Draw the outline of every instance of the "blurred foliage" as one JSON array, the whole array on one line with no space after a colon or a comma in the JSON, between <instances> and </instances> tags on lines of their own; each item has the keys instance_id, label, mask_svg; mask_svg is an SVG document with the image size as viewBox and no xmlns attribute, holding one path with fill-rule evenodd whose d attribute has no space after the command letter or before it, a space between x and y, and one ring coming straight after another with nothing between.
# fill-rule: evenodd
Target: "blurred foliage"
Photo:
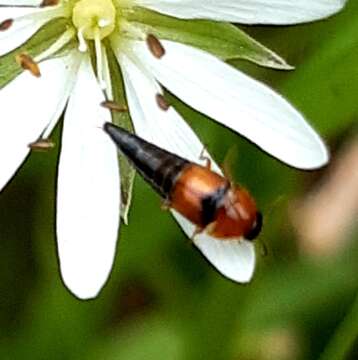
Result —
<instances>
[{"instance_id":1,"label":"blurred foliage","mask_svg":"<svg viewBox=\"0 0 358 360\"><path fill-rule=\"evenodd\" d=\"M358 358L358 299L358 266L357 227L341 250L330 256L309 256L299 251L299 244L289 220L287 208L297 198L303 196L323 172L304 172L291 169L271 158L237 135L196 113L177 100L172 101L198 133L220 163L231 147L237 148L237 159L232 165L233 175L253 192L266 217L262 240L268 247L268 256L260 256L260 242L257 246L258 264L254 280L245 286L232 283L213 270L185 237L169 214L161 210L158 198L141 179L136 179L133 200L128 226L122 225L115 264L110 280L97 299L85 302L74 298L62 284L57 264L54 224L54 214L57 152L38 153L31 156L1 195L0 244L0 359L116 359L127 360L156 359L187 360L208 359L219 360L312 359L333 360ZM268 83L287 97L304 113L333 147L342 142L353 133L358 113L357 95L358 91L358 2L350 1L345 11L335 17L313 24L285 27L244 27L252 36L287 59L297 70L290 72L281 72L260 68L242 61L232 62L235 66ZM56 129L58 143L61 129Z\"/></svg>"}]
</instances>

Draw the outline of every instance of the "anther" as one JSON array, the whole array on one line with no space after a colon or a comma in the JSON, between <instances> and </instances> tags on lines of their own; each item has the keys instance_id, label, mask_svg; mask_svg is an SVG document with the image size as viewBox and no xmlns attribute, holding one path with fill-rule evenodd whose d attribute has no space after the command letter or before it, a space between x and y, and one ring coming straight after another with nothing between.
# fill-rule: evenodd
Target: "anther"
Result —
<instances>
[{"instance_id":1,"label":"anther","mask_svg":"<svg viewBox=\"0 0 358 360\"><path fill-rule=\"evenodd\" d=\"M163 95L162 95L158 93L155 97L156 99L157 104L161 110L166 111L169 109L170 105L166 100Z\"/></svg>"},{"instance_id":2,"label":"anther","mask_svg":"<svg viewBox=\"0 0 358 360\"><path fill-rule=\"evenodd\" d=\"M40 4L40 8L41 7L53 6L58 5L59 1L60 0L42 0L44 1Z\"/></svg>"},{"instance_id":3,"label":"anther","mask_svg":"<svg viewBox=\"0 0 358 360\"><path fill-rule=\"evenodd\" d=\"M16 61L24 70L28 70L32 75L36 77L40 77L41 75L41 73L38 64L34 61L32 57L24 53L16 55Z\"/></svg>"},{"instance_id":4,"label":"anther","mask_svg":"<svg viewBox=\"0 0 358 360\"><path fill-rule=\"evenodd\" d=\"M5 31L9 29L12 25L14 20L12 19L8 19L4 20L4 21L0 23L0 31Z\"/></svg>"},{"instance_id":5,"label":"anther","mask_svg":"<svg viewBox=\"0 0 358 360\"><path fill-rule=\"evenodd\" d=\"M119 112L127 112L128 110L128 108L119 104L114 101L108 100L104 101L100 104L100 105L105 108L112 111Z\"/></svg>"},{"instance_id":6,"label":"anther","mask_svg":"<svg viewBox=\"0 0 358 360\"><path fill-rule=\"evenodd\" d=\"M46 139L40 138L40 139L36 141L31 143L28 145L31 150L40 151L46 151L50 150L55 147L55 143L50 140L51 139Z\"/></svg>"},{"instance_id":7,"label":"anther","mask_svg":"<svg viewBox=\"0 0 358 360\"><path fill-rule=\"evenodd\" d=\"M159 39L152 34L148 34L146 41L148 47L153 56L159 59L163 57L165 54L165 50Z\"/></svg>"}]
</instances>

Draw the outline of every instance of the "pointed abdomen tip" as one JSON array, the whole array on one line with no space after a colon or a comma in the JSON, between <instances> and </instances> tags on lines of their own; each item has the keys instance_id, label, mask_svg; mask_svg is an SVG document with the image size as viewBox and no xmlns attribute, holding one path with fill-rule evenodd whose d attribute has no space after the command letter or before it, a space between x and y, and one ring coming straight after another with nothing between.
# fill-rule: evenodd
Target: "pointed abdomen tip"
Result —
<instances>
[{"instance_id":1,"label":"pointed abdomen tip","mask_svg":"<svg viewBox=\"0 0 358 360\"><path fill-rule=\"evenodd\" d=\"M105 132L110 133L113 128L113 125L111 123L107 122L105 124L104 122L103 128Z\"/></svg>"}]
</instances>

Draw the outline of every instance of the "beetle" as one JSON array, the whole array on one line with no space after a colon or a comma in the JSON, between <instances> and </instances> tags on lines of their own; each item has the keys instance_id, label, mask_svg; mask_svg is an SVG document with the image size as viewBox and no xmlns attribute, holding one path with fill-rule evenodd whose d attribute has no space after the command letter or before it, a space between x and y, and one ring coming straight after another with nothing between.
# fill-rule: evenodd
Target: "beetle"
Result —
<instances>
[{"instance_id":1,"label":"beetle","mask_svg":"<svg viewBox=\"0 0 358 360\"><path fill-rule=\"evenodd\" d=\"M204 231L219 240L228 240L242 237L248 240L254 240L259 234L262 227L262 215L258 210L254 200L247 190L240 186L231 182L223 176L211 170L210 161L204 166L192 162L146 141L138 136L110 123L105 123L103 129L112 139L120 150L129 160L136 169L164 200L165 204L170 208L176 210L196 226L194 235Z\"/></svg>"}]
</instances>

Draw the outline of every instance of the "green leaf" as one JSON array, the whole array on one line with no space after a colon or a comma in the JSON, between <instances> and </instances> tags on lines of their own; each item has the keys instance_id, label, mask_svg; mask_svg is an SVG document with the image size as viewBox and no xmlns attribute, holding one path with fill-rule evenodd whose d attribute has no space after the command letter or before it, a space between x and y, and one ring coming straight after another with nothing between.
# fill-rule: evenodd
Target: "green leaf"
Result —
<instances>
[{"instance_id":1,"label":"green leaf","mask_svg":"<svg viewBox=\"0 0 358 360\"><path fill-rule=\"evenodd\" d=\"M104 342L101 338L97 338L101 341L97 341L96 346L90 349L89 355L85 356L86 359L109 359L142 360L152 360L163 359L178 360L183 359L183 344L181 334L175 325L167 322L164 315L150 317L140 318L141 321L134 325L133 323L126 326L125 331L119 332L112 332L111 336L106 338Z\"/></svg>"},{"instance_id":2,"label":"green leaf","mask_svg":"<svg viewBox=\"0 0 358 360\"><path fill-rule=\"evenodd\" d=\"M130 165L125 156L119 155L119 163L121 179L121 216L125 224L128 224L128 215L132 199L132 194L135 175L135 169ZM125 96L122 74L119 66L114 54L109 46L107 46L107 52L110 71L112 83L113 99L120 107L127 108L127 102ZM130 116L128 111L124 112L120 112L112 111L112 116L114 124L120 126L129 131L133 132L133 128Z\"/></svg>"},{"instance_id":3,"label":"green leaf","mask_svg":"<svg viewBox=\"0 0 358 360\"><path fill-rule=\"evenodd\" d=\"M137 10L125 14L126 18L147 33L150 33L160 38L180 42L189 45L194 46L211 53L225 60L232 59L244 59L266 67L286 70L293 69L282 58L267 48L233 25L221 22L201 20L185 20L179 19L140 8L135 9Z\"/></svg>"},{"instance_id":4,"label":"green leaf","mask_svg":"<svg viewBox=\"0 0 358 360\"><path fill-rule=\"evenodd\" d=\"M251 288L250 301L241 320L242 326L248 328L264 328L265 324L276 325L282 325L282 322L313 321L314 317L306 318L307 314L317 314L321 311L329 311L339 303L342 308L358 290L358 283L355 276L357 267L358 252L355 247L345 252L339 257L325 260L320 259L320 262L305 259L295 262L291 262L289 266L284 263L274 265L274 269L270 269L269 274L262 273L256 286ZM321 305L324 299L324 306ZM281 284L285 284L284 289Z\"/></svg>"},{"instance_id":5,"label":"green leaf","mask_svg":"<svg viewBox=\"0 0 358 360\"><path fill-rule=\"evenodd\" d=\"M358 106L357 96L358 90L358 57L357 44L358 22L358 2L350 1L347 5L347 10L332 19L328 28L326 23L311 24L304 29L308 32L300 36L307 36L306 40L301 40L307 49L303 63L297 66L297 70L289 74L289 78L281 89L293 102L299 109L303 109L305 114L324 135L333 136L344 131L357 122Z\"/></svg>"},{"instance_id":6,"label":"green leaf","mask_svg":"<svg viewBox=\"0 0 358 360\"><path fill-rule=\"evenodd\" d=\"M22 72L23 70L20 65L16 61L16 54L25 53L34 58L52 45L66 29L67 19L56 19L49 22L40 29L37 33L21 46L7 54L0 57L0 89L2 88Z\"/></svg>"}]
</instances>

